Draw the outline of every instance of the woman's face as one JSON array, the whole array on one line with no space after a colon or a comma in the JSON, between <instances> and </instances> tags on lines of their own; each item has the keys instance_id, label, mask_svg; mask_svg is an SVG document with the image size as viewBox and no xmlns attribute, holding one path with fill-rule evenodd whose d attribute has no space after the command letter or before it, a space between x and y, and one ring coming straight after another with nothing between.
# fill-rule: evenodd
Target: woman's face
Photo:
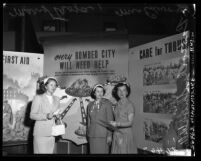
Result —
<instances>
[{"instance_id":1,"label":"woman's face","mask_svg":"<svg viewBox=\"0 0 201 161\"><path fill-rule=\"evenodd\" d=\"M126 86L124 85L125 86L118 87L118 92L117 93L120 99L126 98L126 97L128 93Z\"/></svg>"},{"instance_id":2,"label":"woman's face","mask_svg":"<svg viewBox=\"0 0 201 161\"><path fill-rule=\"evenodd\" d=\"M51 93L52 95L54 93L57 87L56 82L54 80L50 80L48 84L47 83L46 88L47 92Z\"/></svg>"},{"instance_id":3,"label":"woman's face","mask_svg":"<svg viewBox=\"0 0 201 161\"><path fill-rule=\"evenodd\" d=\"M104 93L103 88L99 87L97 87L95 91L96 100L97 99L98 99L102 98Z\"/></svg>"}]
</instances>

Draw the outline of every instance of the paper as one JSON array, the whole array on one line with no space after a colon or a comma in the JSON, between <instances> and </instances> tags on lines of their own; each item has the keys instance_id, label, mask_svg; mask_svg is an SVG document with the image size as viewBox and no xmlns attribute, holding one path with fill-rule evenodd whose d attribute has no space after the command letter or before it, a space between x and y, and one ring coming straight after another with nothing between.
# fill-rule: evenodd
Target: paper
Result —
<instances>
[{"instance_id":1,"label":"paper","mask_svg":"<svg viewBox=\"0 0 201 161\"><path fill-rule=\"evenodd\" d=\"M115 127L108 122L107 121L99 120L99 122L98 122L100 125L105 127L106 128L107 128L112 131L117 131L121 133L123 132L121 131L116 127Z\"/></svg>"}]
</instances>

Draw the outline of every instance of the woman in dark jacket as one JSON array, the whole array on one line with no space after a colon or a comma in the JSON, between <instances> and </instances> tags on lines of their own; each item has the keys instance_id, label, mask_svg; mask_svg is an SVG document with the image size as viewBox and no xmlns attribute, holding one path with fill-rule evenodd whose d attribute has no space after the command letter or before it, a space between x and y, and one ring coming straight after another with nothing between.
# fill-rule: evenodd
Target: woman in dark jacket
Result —
<instances>
[{"instance_id":1,"label":"woman in dark jacket","mask_svg":"<svg viewBox=\"0 0 201 161\"><path fill-rule=\"evenodd\" d=\"M90 152L90 154L108 154L109 152L109 145L111 144L112 140L112 132L110 131L105 127L100 124L101 120L104 121L108 122L108 123L113 120L112 103L107 99L103 98L105 91L104 87L100 84L99 84L95 86L92 91L91 96L94 100L94 101L89 103L87 107L87 134L89 142Z\"/></svg>"}]
</instances>

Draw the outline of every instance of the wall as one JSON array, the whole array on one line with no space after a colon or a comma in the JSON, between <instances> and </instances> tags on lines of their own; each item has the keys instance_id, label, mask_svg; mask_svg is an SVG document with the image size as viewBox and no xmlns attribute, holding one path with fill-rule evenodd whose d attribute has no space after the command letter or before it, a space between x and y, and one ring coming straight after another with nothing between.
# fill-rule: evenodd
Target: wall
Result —
<instances>
[{"instance_id":1,"label":"wall","mask_svg":"<svg viewBox=\"0 0 201 161\"><path fill-rule=\"evenodd\" d=\"M134 35L128 35L129 48L131 48L140 45L156 40L166 37L166 35L144 35L136 34ZM16 41L18 40L15 40L16 36L15 37L15 32L9 31L11 32L3 32L3 50L10 51L16 51ZM62 33L60 32L39 32L35 33L39 36L46 35L46 36L51 35L56 35L58 34L62 35Z\"/></svg>"},{"instance_id":2,"label":"wall","mask_svg":"<svg viewBox=\"0 0 201 161\"><path fill-rule=\"evenodd\" d=\"M15 51L16 50L15 39L15 32L13 31L9 31L11 32L3 32L3 50L11 51Z\"/></svg>"}]
</instances>

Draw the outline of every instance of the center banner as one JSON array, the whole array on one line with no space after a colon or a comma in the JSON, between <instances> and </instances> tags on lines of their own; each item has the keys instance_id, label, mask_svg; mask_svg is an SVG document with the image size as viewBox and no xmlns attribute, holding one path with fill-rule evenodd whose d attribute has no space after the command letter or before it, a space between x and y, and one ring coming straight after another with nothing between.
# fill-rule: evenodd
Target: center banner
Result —
<instances>
[{"instance_id":1,"label":"center banner","mask_svg":"<svg viewBox=\"0 0 201 161\"><path fill-rule=\"evenodd\" d=\"M69 110L63 120L63 121L67 123L66 134L62 136L64 140L65 139L70 140L74 142L79 145L82 144L87 143L86 138L86 108L88 104L91 100L90 93L92 88L95 84L100 83L105 84L113 78L117 79L117 76L128 78L128 41L126 35L119 34L117 35L86 35L80 36L74 35L59 37L43 38L44 54L44 75L56 77L58 81L61 88L56 91L56 95L60 97L66 98L61 100L61 106Z\"/></svg>"}]
</instances>

